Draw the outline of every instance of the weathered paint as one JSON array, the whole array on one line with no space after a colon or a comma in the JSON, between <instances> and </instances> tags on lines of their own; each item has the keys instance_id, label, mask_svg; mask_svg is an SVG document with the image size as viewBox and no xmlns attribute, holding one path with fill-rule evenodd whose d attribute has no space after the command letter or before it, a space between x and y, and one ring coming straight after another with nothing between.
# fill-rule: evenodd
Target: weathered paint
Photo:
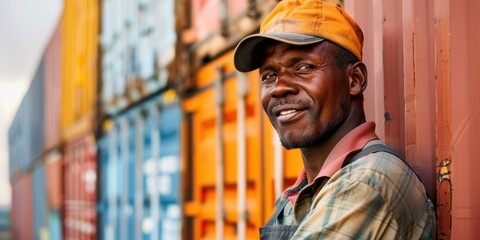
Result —
<instances>
[{"instance_id":1,"label":"weathered paint","mask_svg":"<svg viewBox=\"0 0 480 240\"><path fill-rule=\"evenodd\" d=\"M452 132L451 115L452 102L451 95L451 66L450 23L450 8L449 0L435 1L434 7L435 27L435 46L436 60L435 69L437 86L436 87L437 101L438 107L436 111L437 124L436 125L437 130L436 149L438 171L437 188L437 204L439 221L438 222L438 229L439 239L451 239L451 234L452 220L451 215L452 205L452 179L450 176L450 170L452 158L451 151Z\"/></svg>"}]
</instances>

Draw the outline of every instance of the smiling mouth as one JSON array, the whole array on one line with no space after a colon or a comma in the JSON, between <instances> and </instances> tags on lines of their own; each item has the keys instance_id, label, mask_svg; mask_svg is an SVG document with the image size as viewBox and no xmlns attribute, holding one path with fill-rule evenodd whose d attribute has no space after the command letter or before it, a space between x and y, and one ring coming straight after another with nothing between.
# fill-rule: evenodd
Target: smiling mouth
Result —
<instances>
[{"instance_id":1,"label":"smiling mouth","mask_svg":"<svg viewBox=\"0 0 480 240\"><path fill-rule=\"evenodd\" d=\"M302 118L304 114L303 115L304 111L303 110L289 109L288 110L284 110L280 111L276 117L279 123L286 124L290 124Z\"/></svg>"},{"instance_id":2,"label":"smiling mouth","mask_svg":"<svg viewBox=\"0 0 480 240\"><path fill-rule=\"evenodd\" d=\"M292 109L290 110L285 110L280 112L279 115L280 116L288 115L294 113L298 111L293 109Z\"/></svg>"}]
</instances>

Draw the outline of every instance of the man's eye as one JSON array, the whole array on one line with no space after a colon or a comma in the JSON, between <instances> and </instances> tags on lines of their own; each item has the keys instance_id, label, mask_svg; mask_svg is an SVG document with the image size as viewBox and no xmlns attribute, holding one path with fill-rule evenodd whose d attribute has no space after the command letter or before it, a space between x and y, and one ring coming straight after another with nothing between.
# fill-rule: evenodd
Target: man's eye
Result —
<instances>
[{"instance_id":1,"label":"man's eye","mask_svg":"<svg viewBox=\"0 0 480 240\"><path fill-rule=\"evenodd\" d=\"M303 64L299 66L298 66L296 70L300 72L309 72L315 69L315 66L310 64Z\"/></svg>"},{"instance_id":2,"label":"man's eye","mask_svg":"<svg viewBox=\"0 0 480 240\"><path fill-rule=\"evenodd\" d=\"M268 72L266 73L261 75L261 78L262 82L271 82L276 80L277 74L274 72Z\"/></svg>"}]
</instances>

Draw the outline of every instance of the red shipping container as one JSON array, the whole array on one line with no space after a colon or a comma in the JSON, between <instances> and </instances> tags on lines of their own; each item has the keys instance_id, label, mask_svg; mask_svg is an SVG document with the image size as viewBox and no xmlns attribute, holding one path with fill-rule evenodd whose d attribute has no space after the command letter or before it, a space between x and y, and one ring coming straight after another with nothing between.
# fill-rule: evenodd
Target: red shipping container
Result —
<instances>
[{"instance_id":1,"label":"red shipping container","mask_svg":"<svg viewBox=\"0 0 480 240\"><path fill-rule=\"evenodd\" d=\"M94 239L96 231L96 214L95 210L96 192L96 149L94 136L89 134L75 141L66 144L64 155L63 175L65 204L64 205L63 233L65 239Z\"/></svg>"},{"instance_id":2,"label":"red shipping container","mask_svg":"<svg viewBox=\"0 0 480 240\"><path fill-rule=\"evenodd\" d=\"M61 38L62 34L61 32L62 28L61 21L60 21L54 32L46 48L44 55L44 85L45 83L44 92L45 99L44 102L45 106L44 109L45 113L44 128L44 150L49 150L56 147L60 144L60 112L61 76L61 45L62 43Z\"/></svg>"},{"instance_id":3,"label":"red shipping container","mask_svg":"<svg viewBox=\"0 0 480 240\"><path fill-rule=\"evenodd\" d=\"M14 182L12 182L12 200L11 223L11 232L14 239L33 239L33 223L32 182L32 176L30 171L21 176L16 177Z\"/></svg>"}]
</instances>

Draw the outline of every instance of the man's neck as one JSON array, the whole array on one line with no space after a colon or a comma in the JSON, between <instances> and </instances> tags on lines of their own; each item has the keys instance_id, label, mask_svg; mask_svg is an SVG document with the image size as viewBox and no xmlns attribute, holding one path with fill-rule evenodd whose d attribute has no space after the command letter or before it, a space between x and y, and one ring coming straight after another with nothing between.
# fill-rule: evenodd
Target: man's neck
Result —
<instances>
[{"instance_id":1,"label":"man's neck","mask_svg":"<svg viewBox=\"0 0 480 240\"><path fill-rule=\"evenodd\" d=\"M302 157L307 178L309 185L316 178L327 158L332 150L342 138L354 129L365 122L365 117L362 111L362 114L350 114L349 116L339 129L328 139L326 141L314 146L306 148L301 148Z\"/></svg>"}]
</instances>

